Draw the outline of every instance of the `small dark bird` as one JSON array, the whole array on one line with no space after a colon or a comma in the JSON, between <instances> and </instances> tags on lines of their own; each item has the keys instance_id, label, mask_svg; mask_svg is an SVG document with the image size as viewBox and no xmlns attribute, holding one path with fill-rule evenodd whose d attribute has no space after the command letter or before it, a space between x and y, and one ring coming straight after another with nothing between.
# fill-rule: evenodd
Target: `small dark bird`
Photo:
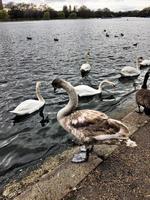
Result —
<instances>
[{"instance_id":1,"label":"small dark bird","mask_svg":"<svg viewBox=\"0 0 150 200\"><path fill-rule=\"evenodd\" d=\"M106 37L109 37L109 35L110 34L106 33Z\"/></svg>"},{"instance_id":2,"label":"small dark bird","mask_svg":"<svg viewBox=\"0 0 150 200\"><path fill-rule=\"evenodd\" d=\"M145 75L143 83L141 87L141 89L139 89L136 93L136 102L139 110L138 111L140 114L141 112L140 108L141 106L145 108L144 109L145 114L150 115L150 90L148 89L147 88L147 82L150 74L150 70L148 70L148 71Z\"/></svg>"},{"instance_id":3,"label":"small dark bird","mask_svg":"<svg viewBox=\"0 0 150 200\"><path fill-rule=\"evenodd\" d=\"M123 37L125 35L122 33L119 35Z\"/></svg>"},{"instance_id":4,"label":"small dark bird","mask_svg":"<svg viewBox=\"0 0 150 200\"><path fill-rule=\"evenodd\" d=\"M54 41L59 41L59 39L58 38L54 38Z\"/></svg>"},{"instance_id":5,"label":"small dark bird","mask_svg":"<svg viewBox=\"0 0 150 200\"><path fill-rule=\"evenodd\" d=\"M106 32L106 29L104 29L104 32Z\"/></svg>"},{"instance_id":6,"label":"small dark bird","mask_svg":"<svg viewBox=\"0 0 150 200\"><path fill-rule=\"evenodd\" d=\"M27 40L32 40L32 37L27 37Z\"/></svg>"},{"instance_id":7,"label":"small dark bird","mask_svg":"<svg viewBox=\"0 0 150 200\"><path fill-rule=\"evenodd\" d=\"M132 45L136 47L138 44L139 43L135 43Z\"/></svg>"},{"instance_id":8,"label":"small dark bird","mask_svg":"<svg viewBox=\"0 0 150 200\"><path fill-rule=\"evenodd\" d=\"M120 37L118 35L114 35L114 37Z\"/></svg>"},{"instance_id":9,"label":"small dark bird","mask_svg":"<svg viewBox=\"0 0 150 200\"><path fill-rule=\"evenodd\" d=\"M124 50L127 50L131 48L130 46L126 46L128 47L123 47Z\"/></svg>"}]
</instances>

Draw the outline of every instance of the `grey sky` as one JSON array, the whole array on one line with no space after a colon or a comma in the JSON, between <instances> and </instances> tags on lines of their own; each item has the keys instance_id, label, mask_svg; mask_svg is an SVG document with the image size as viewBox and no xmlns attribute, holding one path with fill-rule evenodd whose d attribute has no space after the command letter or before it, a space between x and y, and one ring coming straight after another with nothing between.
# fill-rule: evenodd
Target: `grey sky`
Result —
<instances>
[{"instance_id":1,"label":"grey sky","mask_svg":"<svg viewBox=\"0 0 150 200\"><path fill-rule=\"evenodd\" d=\"M106 7L114 11L116 11L123 10L121 11L127 10L131 10L138 9L140 10L146 7L150 7L150 0L3 0L3 3L7 3L11 1L13 1L17 3L23 2L28 3L43 4L47 4L51 7L57 10L61 10L63 5L76 5L79 7L82 5L86 5L88 8L96 10L99 8L106 8Z\"/></svg>"}]
</instances>

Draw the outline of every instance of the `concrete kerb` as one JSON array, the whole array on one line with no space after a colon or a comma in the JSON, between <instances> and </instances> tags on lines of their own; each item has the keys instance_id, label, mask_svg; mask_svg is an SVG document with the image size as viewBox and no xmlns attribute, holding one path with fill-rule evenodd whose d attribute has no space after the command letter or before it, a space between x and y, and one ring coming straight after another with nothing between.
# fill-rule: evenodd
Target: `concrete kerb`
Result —
<instances>
[{"instance_id":1,"label":"concrete kerb","mask_svg":"<svg viewBox=\"0 0 150 200\"><path fill-rule=\"evenodd\" d=\"M29 186L26 183L26 187L22 187L19 191L14 191L15 185L8 184L3 192L3 196L10 198L8 199L21 200L59 200L66 196L70 191L75 190L77 185L93 170L100 164L103 160L98 157L94 154L91 154L88 162L80 164L75 164L71 163L70 159L74 153L78 151L78 148L73 148L67 155L67 151L63 153L66 154L65 159L62 163L58 162L56 166L51 170L47 170L47 173L41 174L37 181L30 182ZM149 117L143 114L139 114L135 112L131 112L127 116L123 118L122 122L128 126L131 135L133 134L140 128L150 121ZM107 157L119 146L113 145L96 145L95 150L99 154ZM53 163L49 163L50 166ZM21 183L16 183L19 184Z\"/></svg>"}]
</instances>

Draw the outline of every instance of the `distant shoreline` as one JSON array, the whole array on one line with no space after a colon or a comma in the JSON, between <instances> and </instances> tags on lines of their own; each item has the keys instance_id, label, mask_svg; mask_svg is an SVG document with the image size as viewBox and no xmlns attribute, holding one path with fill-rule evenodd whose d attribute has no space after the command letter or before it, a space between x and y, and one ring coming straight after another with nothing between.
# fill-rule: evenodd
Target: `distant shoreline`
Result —
<instances>
[{"instance_id":1,"label":"distant shoreline","mask_svg":"<svg viewBox=\"0 0 150 200\"><path fill-rule=\"evenodd\" d=\"M72 20L82 20L97 19L103 20L106 19L115 19L128 18L126 19L130 18L128 19L135 18L141 18L145 19L145 18L149 19L150 17L132 17L128 16L130 17L115 17L101 18L95 18L97 17L93 18L79 18L71 19L67 18L61 19L57 18L59 19L46 19L48 20L40 19L36 20L38 19L23 19L9 20L0 20L0 22L23 22L38 21L52 21L65 20L69 20L67 21Z\"/></svg>"}]
</instances>

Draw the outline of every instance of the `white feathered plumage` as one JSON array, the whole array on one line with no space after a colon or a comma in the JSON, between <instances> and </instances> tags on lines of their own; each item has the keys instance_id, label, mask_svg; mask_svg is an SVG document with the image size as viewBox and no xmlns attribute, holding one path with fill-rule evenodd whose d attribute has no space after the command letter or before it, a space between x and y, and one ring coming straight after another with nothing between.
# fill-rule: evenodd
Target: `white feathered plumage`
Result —
<instances>
[{"instance_id":1,"label":"white feathered plumage","mask_svg":"<svg viewBox=\"0 0 150 200\"><path fill-rule=\"evenodd\" d=\"M80 68L81 76L83 77L87 75L90 71L91 69L91 65L89 64L89 60L90 52L88 51L86 55L86 63L82 64Z\"/></svg>"},{"instance_id":2,"label":"white feathered plumage","mask_svg":"<svg viewBox=\"0 0 150 200\"><path fill-rule=\"evenodd\" d=\"M17 106L14 110L10 111L10 112L20 116L23 115L30 114L34 112L39 110L40 108L44 106L45 102L45 101L41 95L40 92L39 85L40 87L40 83L39 80L36 84L36 95L38 99L39 100L29 99L24 101Z\"/></svg>"},{"instance_id":3,"label":"white feathered plumage","mask_svg":"<svg viewBox=\"0 0 150 200\"><path fill-rule=\"evenodd\" d=\"M106 83L111 85L114 86L116 85L112 82L107 80L103 80L99 85L99 88L97 89L95 89L87 85L79 85L74 87L77 94L81 97L88 96L92 96L97 94L101 94L102 92L102 85Z\"/></svg>"},{"instance_id":4,"label":"white feathered plumage","mask_svg":"<svg viewBox=\"0 0 150 200\"><path fill-rule=\"evenodd\" d=\"M122 77L134 77L139 76L141 72L140 71L140 61L142 61L138 58L137 60L136 67L128 66L123 67L120 73Z\"/></svg>"}]
</instances>

